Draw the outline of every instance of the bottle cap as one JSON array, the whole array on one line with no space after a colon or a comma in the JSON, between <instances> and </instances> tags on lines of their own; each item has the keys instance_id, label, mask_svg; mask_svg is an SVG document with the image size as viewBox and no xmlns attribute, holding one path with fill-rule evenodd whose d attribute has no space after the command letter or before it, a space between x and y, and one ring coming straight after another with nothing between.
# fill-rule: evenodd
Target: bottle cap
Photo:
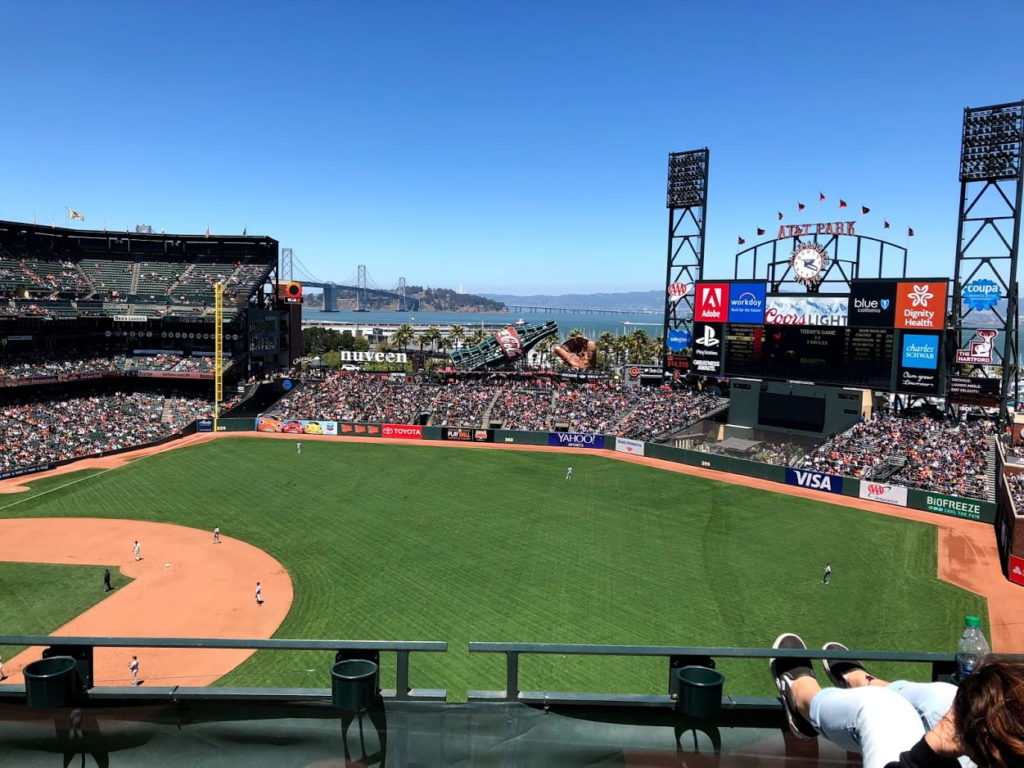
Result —
<instances>
[{"instance_id":1,"label":"bottle cap","mask_svg":"<svg viewBox=\"0 0 1024 768\"><path fill-rule=\"evenodd\" d=\"M980 627L980 618L975 616L969 616L965 618L965 625L968 627Z\"/></svg>"}]
</instances>

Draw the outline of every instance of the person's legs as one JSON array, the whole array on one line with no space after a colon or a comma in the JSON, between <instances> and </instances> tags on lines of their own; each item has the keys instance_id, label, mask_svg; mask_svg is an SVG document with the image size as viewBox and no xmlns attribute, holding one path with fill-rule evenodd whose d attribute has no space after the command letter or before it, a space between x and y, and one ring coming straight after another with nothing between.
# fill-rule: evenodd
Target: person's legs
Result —
<instances>
[{"instance_id":1,"label":"person's legs","mask_svg":"<svg viewBox=\"0 0 1024 768\"><path fill-rule=\"evenodd\" d=\"M848 689L827 688L822 690L812 678L806 678L809 684L793 686L794 697L800 710L820 733L841 748L862 753L864 768L880 768L890 762L898 760L901 752L908 750L926 733L921 718L908 700L884 686L866 686Z\"/></svg>"}]
</instances>

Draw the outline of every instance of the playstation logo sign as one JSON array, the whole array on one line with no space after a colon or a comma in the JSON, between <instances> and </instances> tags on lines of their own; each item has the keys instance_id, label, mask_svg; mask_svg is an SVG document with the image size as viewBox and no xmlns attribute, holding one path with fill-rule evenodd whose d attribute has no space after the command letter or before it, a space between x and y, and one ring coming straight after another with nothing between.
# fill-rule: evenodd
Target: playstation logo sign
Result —
<instances>
[{"instance_id":1,"label":"playstation logo sign","mask_svg":"<svg viewBox=\"0 0 1024 768\"><path fill-rule=\"evenodd\" d=\"M717 337L714 328L708 324L704 329L704 334L700 337L696 339L696 344L709 348L714 347L719 345L720 341Z\"/></svg>"},{"instance_id":2,"label":"playstation logo sign","mask_svg":"<svg viewBox=\"0 0 1024 768\"><path fill-rule=\"evenodd\" d=\"M721 369L723 346L722 342L724 325L720 324L714 324L695 322L693 326L694 350L691 370L696 374L718 375Z\"/></svg>"}]
</instances>

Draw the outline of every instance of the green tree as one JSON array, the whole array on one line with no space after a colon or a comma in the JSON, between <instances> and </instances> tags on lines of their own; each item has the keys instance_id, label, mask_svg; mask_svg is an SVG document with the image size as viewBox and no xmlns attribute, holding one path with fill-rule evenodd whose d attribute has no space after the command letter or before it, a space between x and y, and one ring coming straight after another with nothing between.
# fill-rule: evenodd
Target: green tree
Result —
<instances>
[{"instance_id":1,"label":"green tree","mask_svg":"<svg viewBox=\"0 0 1024 768\"><path fill-rule=\"evenodd\" d=\"M605 331L600 335L596 343L599 351L604 354L603 365L606 367L610 367L612 363L612 354L615 342L615 336L610 332Z\"/></svg>"},{"instance_id":2,"label":"green tree","mask_svg":"<svg viewBox=\"0 0 1024 768\"><path fill-rule=\"evenodd\" d=\"M455 345L453 340L449 335L440 339L437 345L440 350L444 352L449 353L453 349Z\"/></svg>"},{"instance_id":3,"label":"green tree","mask_svg":"<svg viewBox=\"0 0 1024 768\"><path fill-rule=\"evenodd\" d=\"M442 335L438 327L431 325L424 331L424 335L427 339L432 349L436 349L438 343L441 339Z\"/></svg>"},{"instance_id":4,"label":"green tree","mask_svg":"<svg viewBox=\"0 0 1024 768\"><path fill-rule=\"evenodd\" d=\"M415 338L415 332L411 325L405 324L401 324L390 337L391 344L395 347L401 349L407 349L408 345Z\"/></svg>"},{"instance_id":5,"label":"green tree","mask_svg":"<svg viewBox=\"0 0 1024 768\"><path fill-rule=\"evenodd\" d=\"M457 324L455 324L450 327L449 338L456 344L455 349L461 349L462 340L463 342L466 337L464 326Z\"/></svg>"},{"instance_id":6,"label":"green tree","mask_svg":"<svg viewBox=\"0 0 1024 768\"><path fill-rule=\"evenodd\" d=\"M482 328L476 328L468 339L469 346L476 346L481 344L489 338L489 334Z\"/></svg>"}]
</instances>

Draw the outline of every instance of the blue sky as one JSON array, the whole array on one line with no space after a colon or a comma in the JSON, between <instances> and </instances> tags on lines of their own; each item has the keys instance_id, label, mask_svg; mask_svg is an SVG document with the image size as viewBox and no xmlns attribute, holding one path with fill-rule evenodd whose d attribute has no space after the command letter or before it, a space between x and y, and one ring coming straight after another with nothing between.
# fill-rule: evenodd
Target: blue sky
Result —
<instances>
[{"instance_id":1,"label":"blue sky","mask_svg":"<svg viewBox=\"0 0 1024 768\"><path fill-rule=\"evenodd\" d=\"M242 232L273 235L321 279L345 280L365 263L375 284L388 288L398 281L485 293L554 293L662 289L664 284L667 214L664 204L668 152L711 148L706 275L730 278L738 235L754 243L757 225L774 231L780 209L788 222L838 220L837 199L872 208L857 230L880 236L883 216L892 223L890 238L904 245L910 225L911 272L951 274L955 246L961 109L1024 98L1024 67L1013 49L1024 13L1021 1L904 3L609 1L601 0L278 3L172 3L34 3L10 8L0 51L7 99L0 125L5 183L0 186L0 219L64 223L65 205L87 215L84 227L118 229L144 222L171 232ZM1003 53L991 39L1007 29ZM797 218L798 200L809 208Z\"/></svg>"}]
</instances>

